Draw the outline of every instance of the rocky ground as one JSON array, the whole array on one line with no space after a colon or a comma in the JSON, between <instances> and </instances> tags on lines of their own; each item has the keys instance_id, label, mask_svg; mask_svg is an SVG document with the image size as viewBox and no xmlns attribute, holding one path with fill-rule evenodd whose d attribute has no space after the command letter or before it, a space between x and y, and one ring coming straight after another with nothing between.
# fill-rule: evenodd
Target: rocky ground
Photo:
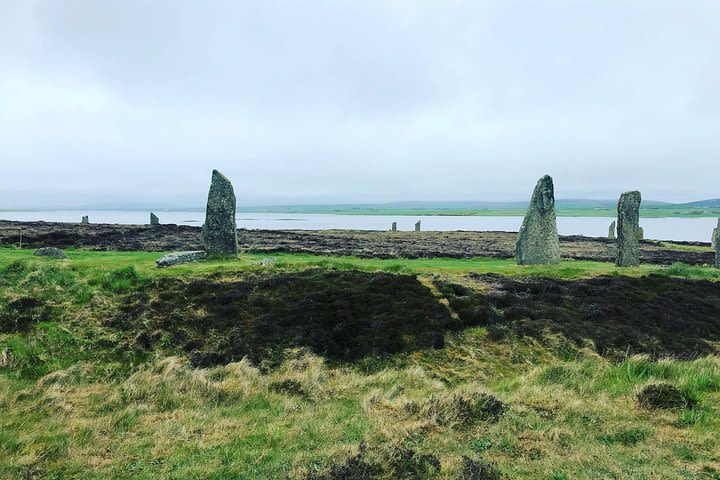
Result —
<instances>
[{"instance_id":1,"label":"rocky ground","mask_svg":"<svg viewBox=\"0 0 720 480\"><path fill-rule=\"evenodd\" d=\"M366 258L469 258L483 256L510 258L515 255L516 232L397 232L330 230L324 231L280 230L242 230L238 234L240 250L249 253L304 253L322 255L351 255ZM127 225L0 221L0 246L18 245L22 231L23 247L34 248L51 246L61 248L80 248L93 250L144 251L168 251L201 249L200 227L176 225ZM680 262L688 264L713 264L713 254L709 251L688 251L687 245L708 246L710 244L679 242L674 246L662 245L652 241L641 241L641 258L644 263L665 264ZM562 257L582 260L613 261L615 257L615 241L604 238L577 236L562 236L560 240Z\"/></svg>"}]
</instances>

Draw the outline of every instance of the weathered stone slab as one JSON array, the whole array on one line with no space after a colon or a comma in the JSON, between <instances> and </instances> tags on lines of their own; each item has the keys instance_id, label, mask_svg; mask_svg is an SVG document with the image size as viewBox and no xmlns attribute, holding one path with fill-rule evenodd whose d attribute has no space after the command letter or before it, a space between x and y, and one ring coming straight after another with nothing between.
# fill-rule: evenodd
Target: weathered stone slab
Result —
<instances>
[{"instance_id":1,"label":"weathered stone slab","mask_svg":"<svg viewBox=\"0 0 720 480\"><path fill-rule=\"evenodd\" d=\"M533 193L528 210L525 216L517 238L516 249L516 256L518 264L526 265L535 264L552 264L560 262L560 252L559 239L557 231L553 179L546 174L538 181Z\"/></svg>"},{"instance_id":2,"label":"weathered stone slab","mask_svg":"<svg viewBox=\"0 0 720 480\"><path fill-rule=\"evenodd\" d=\"M205 222L202 229L203 244L209 258L228 257L236 256L238 251L237 242L236 213L236 199L231 182L217 170L213 170L211 185L208 196Z\"/></svg>"},{"instance_id":3,"label":"weathered stone slab","mask_svg":"<svg viewBox=\"0 0 720 480\"><path fill-rule=\"evenodd\" d=\"M176 252L168 254L155 261L158 268L168 267L187 263L202 260L206 258L206 252L202 251L185 251L181 252Z\"/></svg>"},{"instance_id":4,"label":"weathered stone slab","mask_svg":"<svg viewBox=\"0 0 720 480\"><path fill-rule=\"evenodd\" d=\"M261 266L268 266L273 265L277 263L277 259L273 258L263 258L260 263Z\"/></svg>"},{"instance_id":5,"label":"weathered stone slab","mask_svg":"<svg viewBox=\"0 0 720 480\"><path fill-rule=\"evenodd\" d=\"M420 232L421 230L421 222L422 221L418 220L415 225L415 232Z\"/></svg>"},{"instance_id":6,"label":"weathered stone slab","mask_svg":"<svg viewBox=\"0 0 720 480\"><path fill-rule=\"evenodd\" d=\"M719 227L715 227L712 232L711 241L711 249L715 249L717 242ZM720 223L720 218L718 221L719 225Z\"/></svg>"},{"instance_id":7,"label":"weathered stone slab","mask_svg":"<svg viewBox=\"0 0 720 480\"><path fill-rule=\"evenodd\" d=\"M639 240L643 240L644 238L644 229L642 227L638 227L638 238Z\"/></svg>"},{"instance_id":8,"label":"weathered stone slab","mask_svg":"<svg viewBox=\"0 0 720 480\"><path fill-rule=\"evenodd\" d=\"M153 225L159 225L159 218L152 212L150 212L150 224Z\"/></svg>"},{"instance_id":9,"label":"weathered stone slab","mask_svg":"<svg viewBox=\"0 0 720 480\"><path fill-rule=\"evenodd\" d=\"M639 210L641 202L641 193L636 191L622 193L618 202L618 232L616 265L622 267L638 265L640 263L639 250L639 242L641 234L639 224Z\"/></svg>"},{"instance_id":10,"label":"weathered stone slab","mask_svg":"<svg viewBox=\"0 0 720 480\"><path fill-rule=\"evenodd\" d=\"M81 222L83 224L89 224L89 218L86 214L86 216L83 216Z\"/></svg>"},{"instance_id":11,"label":"weathered stone slab","mask_svg":"<svg viewBox=\"0 0 720 480\"><path fill-rule=\"evenodd\" d=\"M610 225L608 233L608 238L611 239L615 239L616 237L616 221L613 221Z\"/></svg>"},{"instance_id":12,"label":"weathered stone slab","mask_svg":"<svg viewBox=\"0 0 720 480\"><path fill-rule=\"evenodd\" d=\"M397 222L393 222L391 227L391 231L397 231Z\"/></svg>"},{"instance_id":13,"label":"weathered stone slab","mask_svg":"<svg viewBox=\"0 0 720 480\"><path fill-rule=\"evenodd\" d=\"M34 253L35 256L46 256L59 258L66 259L67 257L61 249L53 247L42 247L44 248L37 249Z\"/></svg>"}]
</instances>

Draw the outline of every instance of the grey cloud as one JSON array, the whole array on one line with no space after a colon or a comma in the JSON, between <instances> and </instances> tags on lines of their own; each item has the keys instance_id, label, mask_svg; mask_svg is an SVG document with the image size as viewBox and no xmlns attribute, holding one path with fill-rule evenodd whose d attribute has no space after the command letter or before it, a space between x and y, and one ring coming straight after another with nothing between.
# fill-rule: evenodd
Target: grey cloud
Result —
<instances>
[{"instance_id":1,"label":"grey cloud","mask_svg":"<svg viewBox=\"0 0 720 480\"><path fill-rule=\"evenodd\" d=\"M531 1L271 1L107 0L10 0L0 3L0 159L4 166L0 182L0 206L49 206L127 200L186 205L203 201L211 168L219 168L234 180L240 203L482 199L525 199L539 175L553 174L559 196L610 198L629 188L641 188L646 199L687 200L720 195L716 186L720 153L720 66L720 33L715 26L720 7L714 0L605 2Z\"/></svg>"}]
</instances>

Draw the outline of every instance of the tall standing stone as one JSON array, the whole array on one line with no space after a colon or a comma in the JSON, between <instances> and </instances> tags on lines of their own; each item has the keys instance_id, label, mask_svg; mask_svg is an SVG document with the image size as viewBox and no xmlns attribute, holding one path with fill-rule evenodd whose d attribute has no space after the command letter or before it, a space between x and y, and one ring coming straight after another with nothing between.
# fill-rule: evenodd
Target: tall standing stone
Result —
<instances>
[{"instance_id":1,"label":"tall standing stone","mask_svg":"<svg viewBox=\"0 0 720 480\"><path fill-rule=\"evenodd\" d=\"M552 264L560 262L560 252L559 239L557 231L553 179L546 174L538 181L533 193L528 209L517 237L516 250L517 263L523 265L538 264Z\"/></svg>"},{"instance_id":2,"label":"tall standing stone","mask_svg":"<svg viewBox=\"0 0 720 480\"><path fill-rule=\"evenodd\" d=\"M397 222L392 222L391 231L397 231Z\"/></svg>"},{"instance_id":3,"label":"tall standing stone","mask_svg":"<svg viewBox=\"0 0 720 480\"><path fill-rule=\"evenodd\" d=\"M421 222L422 221L418 220L415 225L415 232L420 232L421 228Z\"/></svg>"},{"instance_id":4,"label":"tall standing stone","mask_svg":"<svg viewBox=\"0 0 720 480\"><path fill-rule=\"evenodd\" d=\"M82 216L81 224L89 224L89 216L85 215L86 216Z\"/></svg>"},{"instance_id":5,"label":"tall standing stone","mask_svg":"<svg viewBox=\"0 0 720 480\"><path fill-rule=\"evenodd\" d=\"M711 248L714 249L716 248L718 236L718 232L720 232L720 219L718 219L718 223L719 227L715 227L712 232L711 243Z\"/></svg>"},{"instance_id":6,"label":"tall standing stone","mask_svg":"<svg viewBox=\"0 0 720 480\"><path fill-rule=\"evenodd\" d=\"M622 193L618 202L618 229L617 252L616 265L622 267L638 265L640 263L639 252L640 229L639 224L639 210L641 202L641 193L636 191Z\"/></svg>"},{"instance_id":7,"label":"tall standing stone","mask_svg":"<svg viewBox=\"0 0 720 480\"><path fill-rule=\"evenodd\" d=\"M714 229L713 238L714 242L715 258L715 268L720 268L720 219L718 219L718 226Z\"/></svg>"},{"instance_id":8,"label":"tall standing stone","mask_svg":"<svg viewBox=\"0 0 720 480\"><path fill-rule=\"evenodd\" d=\"M613 221L610 225L608 233L608 238L611 239L615 239L616 237L616 221Z\"/></svg>"},{"instance_id":9,"label":"tall standing stone","mask_svg":"<svg viewBox=\"0 0 720 480\"><path fill-rule=\"evenodd\" d=\"M159 219L152 211L150 214L150 224L153 225L159 225Z\"/></svg>"},{"instance_id":10,"label":"tall standing stone","mask_svg":"<svg viewBox=\"0 0 720 480\"><path fill-rule=\"evenodd\" d=\"M237 255L238 249L237 244L236 213L236 199L231 182L217 170L213 170L211 184L208 197L205 222L202 229L202 236L204 248L209 258L229 257Z\"/></svg>"}]
</instances>

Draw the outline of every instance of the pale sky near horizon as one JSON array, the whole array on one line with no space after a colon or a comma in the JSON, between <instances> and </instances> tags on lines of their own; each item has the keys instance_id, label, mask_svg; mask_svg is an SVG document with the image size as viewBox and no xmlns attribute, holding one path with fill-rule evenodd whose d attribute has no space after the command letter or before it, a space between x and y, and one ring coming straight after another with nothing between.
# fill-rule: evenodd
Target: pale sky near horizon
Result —
<instances>
[{"instance_id":1,"label":"pale sky near horizon","mask_svg":"<svg viewBox=\"0 0 720 480\"><path fill-rule=\"evenodd\" d=\"M539 176L553 175L557 198L616 198L623 191L638 188L646 199L684 202L720 196L720 3L716 0L600 0L580 2L569 0L366 1L119 0L0 0L0 208L96 206L203 207L213 167L232 179L239 205L301 203L369 203L408 200L527 200Z\"/></svg>"}]
</instances>

